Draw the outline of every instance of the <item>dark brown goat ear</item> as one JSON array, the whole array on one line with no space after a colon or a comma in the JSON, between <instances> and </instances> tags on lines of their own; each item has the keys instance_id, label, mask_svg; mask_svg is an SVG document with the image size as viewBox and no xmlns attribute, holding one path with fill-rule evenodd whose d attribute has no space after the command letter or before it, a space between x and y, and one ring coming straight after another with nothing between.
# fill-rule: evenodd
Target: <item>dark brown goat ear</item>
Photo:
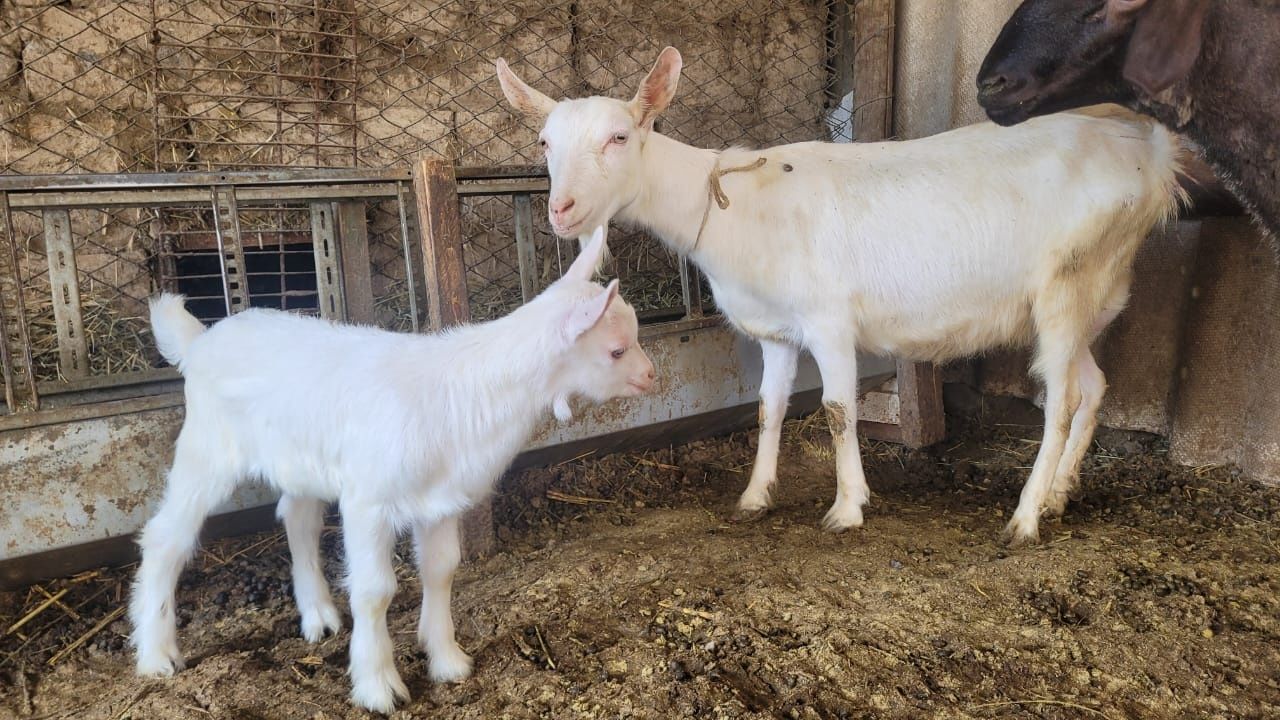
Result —
<instances>
[{"instance_id":1,"label":"dark brown goat ear","mask_svg":"<svg viewBox=\"0 0 1280 720\"><path fill-rule=\"evenodd\" d=\"M1123 77L1151 96L1159 93L1186 77L1195 63L1201 51L1203 23L1211 0L1152 0L1137 19L1131 36L1123 69Z\"/></svg>"}]
</instances>

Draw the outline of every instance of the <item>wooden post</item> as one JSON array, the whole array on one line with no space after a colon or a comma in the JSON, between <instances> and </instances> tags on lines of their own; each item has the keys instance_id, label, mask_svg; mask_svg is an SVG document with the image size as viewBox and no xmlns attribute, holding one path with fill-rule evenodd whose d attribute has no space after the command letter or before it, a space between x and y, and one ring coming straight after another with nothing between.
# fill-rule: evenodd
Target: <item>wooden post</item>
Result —
<instances>
[{"instance_id":1,"label":"wooden post","mask_svg":"<svg viewBox=\"0 0 1280 720\"><path fill-rule=\"evenodd\" d=\"M415 197L427 292L430 303L429 316L432 328L436 329L470 321L470 316L463 255L463 242L457 189L453 166L445 160L423 158L415 163L413 171Z\"/></svg>"},{"instance_id":2,"label":"wooden post","mask_svg":"<svg viewBox=\"0 0 1280 720\"><path fill-rule=\"evenodd\" d=\"M334 214L334 203L321 201L310 203L314 260L317 279L317 290L321 317L337 321L347 320L346 305L342 290L342 265L340 261Z\"/></svg>"},{"instance_id":3,"label":"wooden post","mask_svg":"<svg viewBox=\"0 0 1280 720\"><path fill-rule=\"evenodd\" d=\"M423 262L423 272L429 303L429 322L432 330L470 322L469 302L466 282L462 232L456 180L452 163L443 160L422 158L413 165L413 180ZM464 555L469 558L486 555L492 552L495 538L491 502L485 501L467 513L463 518L461 530Z\"/></svg>"},{"instance_id":4,"label":"wooden post","mask_svg":"<svg viewBox=\"0 0 1280 720\"><path fill-rule=\"evenodd\" d=\"M372 275L364 201L343 201L335 203L336 209L339 251L342 273L342 290L347 320L354 323L371 324L375 321Z\"/></svg>"}]
</instances>

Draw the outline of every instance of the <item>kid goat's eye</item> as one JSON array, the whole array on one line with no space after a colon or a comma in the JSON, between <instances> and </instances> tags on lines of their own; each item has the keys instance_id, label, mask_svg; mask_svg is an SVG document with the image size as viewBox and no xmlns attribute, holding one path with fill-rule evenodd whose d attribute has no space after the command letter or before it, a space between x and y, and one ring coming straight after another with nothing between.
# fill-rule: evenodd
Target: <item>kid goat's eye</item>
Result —
<instances>
[{"instance_id":1,"label":"kid goat's eye","mask_svg":"<svg viewBox=\"0 0 1280 720\"><path fill-rule=\"evenodd\" d=\"M621 358L626 352L626 348L617 348L619 349L614 349L611 353L612 358L617 359Z\"/></svg>"},{"instance_id":2,"label":"kid goat's eye","mask_svg":"<svg viewBox=\"0 0 1280 720\"><path fill-rule=\"evenodd\" d=\"M621 144L625 144L628 139L628 134L619 132L621 133L615 133L612 139L614 143Z\"/></svg>"},{"instance_id":3,"label":"kid goat's eye","mask_svg":"<svg viewBox=\"0 0 1280 720\"><path fill-rule=\"evenodd\" d=\"M539 138L539 144L542 149L547 149L548 145L547 141L545 139Z\"/></svg>"}]
</instances>

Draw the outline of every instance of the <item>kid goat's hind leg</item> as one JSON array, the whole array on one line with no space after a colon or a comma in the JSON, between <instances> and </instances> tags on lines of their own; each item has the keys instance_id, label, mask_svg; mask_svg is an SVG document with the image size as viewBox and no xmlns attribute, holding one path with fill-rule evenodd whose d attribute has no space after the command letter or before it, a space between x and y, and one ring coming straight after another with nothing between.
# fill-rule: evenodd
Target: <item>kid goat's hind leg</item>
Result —
<instances>
[{"instance_id":1,"label":"kid goat's hind leg","mask_svg":"<svg viewBox=\"0 0 1280 720\"><path fill-rule=\"evenodd\" d=\"M799 351L796 347L767 340L761 341L763 366L760 394L758 440L757 454L748 486L739 499L735 519L740 521L751 520L760 516L771 505L771 491L776 482L781 430L794 379Z\"/></svg>"},{"instance_id":2,"label":"kid goat's hind leg","mask_svg":"<svg viewBox=\"0 0 1280 720\"><path fill-rule=\"evenodd\" d=\"M436 682L452 682L464 679L470 675L472 664L471 658L461 649L455 638L455 628L451 612L451 594L453 577L461 558L458 518L454 516L431 524L419 524L414 531L415 550L423 593L417 636L422 647L429 655L430 675Z\"/></svg>"},{"instance_id":3,"label":"kid goat's hind leg","mask_svg":"<svg viewBox=\"0 0 1280 720\"><path fill-rule=\"evenodd\" d=\"M132 641L137 653L136 669L139 675L168 676L183 668L185 663L177 645L174 590L181 571L194 552L202 524L209 513L229 497L236 484L235 474L209 458L202 457L195 443L189 441L184 429L177 444L174 463L169 473L164 497L158 510L146 525L139 540L142 557L130 600L129 615L133 626Z\"/></svg>"},{"instance_id":4,"label":"kid goat's hind leg","mask_svg":"<svg viewBox=\"0 0 1280 720\"><path fill-rule=\"evenodd\" d=\"M295 596L301 618L301 627L304 638L310 642L318 642L328 633L336 634L341 628L341 617L334 604L329 585L324 575L323 563L319 550L319 544L323 523L325 504L320 499L284 494L279 501L276 514L284 523L291 556L291 566Z\"/></svg>"},{"instance_id":5,"label":"kid goat's hind leg","mask_svg":"<svg viewBox=\"0 0 1280 720\"><path fill-rule=\"evenodd\" d=\"M376 712L390 713L398 700L408 700L409 694L395 667L392 641L387 628L386 615L396 589L396 578L392 562L395 532L377 507L356 502L342 504L343 537L346 554L347 576L353 627L351 636L349 672L352 680L352 699L356 705Z\"/></svg>"}]
</instances>

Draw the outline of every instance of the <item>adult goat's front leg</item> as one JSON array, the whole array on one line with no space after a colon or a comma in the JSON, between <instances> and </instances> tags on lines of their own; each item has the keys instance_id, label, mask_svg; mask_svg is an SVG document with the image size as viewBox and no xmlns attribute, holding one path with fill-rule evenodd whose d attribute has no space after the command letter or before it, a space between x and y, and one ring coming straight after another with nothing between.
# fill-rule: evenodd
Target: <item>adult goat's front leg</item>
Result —
<instances>
[{"instance_id":1,"label":"adult goat's front leg","mask_svg":"<svg viewBox=\"0 0 1280 720\"><path fill-rule=\"evenodd\" d=\"M757 454L748 486L739 499L735 520L755 520L764 513L771 504L772 489L777 480L777 471L781 432L796 369L799 350L792 346L763 339L762 344L763 369L760 392L758 442Z\"/></svg>"},{"instance_id":2,"label":"adult goat's front leg","mask_svg":"<svg viewBox=\"0 0 1280 720\"><path fill-rule=\"evenodd\" d=\"M277 515L284 523L291 556L292 575L296 600L299 609L303 636L310 642L318 642L328 633L336 634L341 628L341 617L334 604L329 585L325 578L319 546L325 503L319 499L284 494L278 502Z\"/></svg>"},{"instance_id":3,"label":"adult goat's front leg","mask_svg":"<svg viewBox=\"0 0 1280 720\"><path fill-rule=\"evenodd\" d=\"M423 597L418 629L418 641L429 656L431 678L438 682L455 682L466 678L471 674L472 660L456 642L454 624L451 612L451 593L453 577L461 558L459 519L455 516L429 524L419 524L414 531L415 549L423 592Z\"/></svg>"},{"instance_id":4,"label":"adult goat's front leg","mask_svg":"<svg viewBox=\"0 0 1280 720\"><path fill-rule=\"evenodd\" d=\"M377 509L358 503L342 503L343 531L353 628L351 637L349 672L353 683L352 698L356 705L376 712L389 713L394 709L397 700L408 700L409 694L395 667L392 641L387 628L386 615L396 588L396 578L391 559L395 537L394 530Z\"/></svg>"},{"instance_id":5,"label":"adult goat's front leg","mask_svg":"<svg viewBox=\"0 0 1280 720\"><path fill-rule=\"evenodd\" d=\"M869 501L870 493L862 466L859 445L856 431L858 387L856 345L852 338L840 333L815 342L810 348L821 373L823 384L823 402L827 415L836 456L837 486L835 502L824 518L823 526L827 531L838 532L863 525L863 508Z\"/></svg>"}]
</instances>

